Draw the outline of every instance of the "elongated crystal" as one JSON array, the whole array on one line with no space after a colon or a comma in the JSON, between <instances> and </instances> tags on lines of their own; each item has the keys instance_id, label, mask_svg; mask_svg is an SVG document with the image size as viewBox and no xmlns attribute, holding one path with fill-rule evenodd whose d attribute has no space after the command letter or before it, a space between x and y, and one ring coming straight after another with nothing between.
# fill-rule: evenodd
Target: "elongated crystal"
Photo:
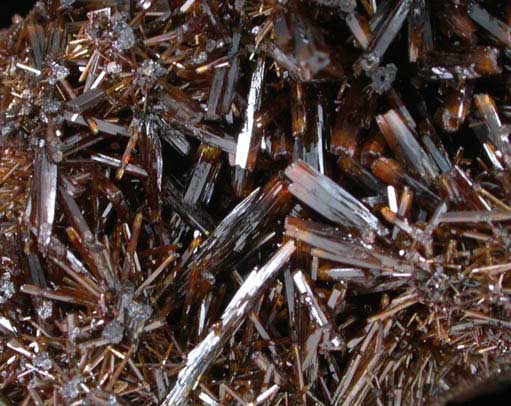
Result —
<instances>
[{"instance_id":1,"label":"elongated crystal","mask_svg":"<svg viewBox=\"0 0 511 406\"><path fill-rule=\"evenodd\" d=\"M55 214L56 205L58 166L48 158L44 141L41 141L37 150L35 164L34 163L35 174L33 181L31 204L33 208L33 214L31 217L37 229L37 238L42 251L46 252L50 242Z\"/></svg>"},{"instance_id":2,"label":"elongated crystal","mask_svg":"<svg viewBox=\"0 0 511 406\"><path fill-rule=\"evenodd\" d=\"M263 188L257 189L234 208L215 229L203 243L200 247L194 259L195 266L199 265L214 275L226 267L231 266L238 256L242 255L262 238L266 238L267 233L271 230L275 220L285 211L290 199L286 184L283 180L276 178L271 181Z\"/></svg>"},{"instance_id":3,"label":"elongated crystal","mask_svg":"<svg viewBox=\"0 0 511 406\"><path fill-rule=\"evenodd\" d=\"M449 132L453 132L458 131L469 113L472 101L472 87L469 85L460 85L459 87L443 89L443 105L437 111L435 118L440 127Z\"/></svg>"},{"instance_id":4,"label":"elongated crystal","mask_svg":"<svg viewBox=\"0 0 511 406\"><path fill-rule=\"evenodd\" d=\"M409 61L413 63L424 57L433 47L433 36L430 17L430 14L427 2L424 0L414 0L408 20L408 49Z\"/></svg>"},{"instance_id":5,"label":"elongated crystal","mask_svg":"<svg viewBox=\"0 0 511 406\"><path fill-rule=\"evenodd\" d=\"M245 115L243 127L238 137L236 151L234 187L236 192L240 197L243 193L244 185L246 180L247 172L252 172L255 166L261 138L258 134L256 126L256 114L259 109L261 104L266 65L264 58L259 58L254 71L247 100L247 108Z\"/></svg>"},{"instance_id":6,"label":"elongated crystal","mask_svg":"<svg viewBox=\"0 0 511 406\"><path fill-rule=\"evenodd\" d=\"M511 145L508 138L510 132L511 132L508 126L503 125L500 118L494 101L490 95L486 94L475 94L474 99L477 108L485 119L485 122L489 130L488 134L493 144L501 151L504 161L508 167L511 167Z\"/></svg>"},{"instance_id":7,"label":"elongated crystal","mask_svg":"<svg viewBox=\"0 0 511 406\"><path fill-rule=\"evenodd\" d=\"M391 159L381 157L374 161L371 166L371 170L376 177L387 184L397 186L408 186L420 197L418 204L432 211L441 201L440 197L425 184L404 172L400 166L399 163Z\"/></svg>"},{"instance_id":8,"label":"elongated crystal","mask_svg":"<svg viewBox=\"0 0 511 406\"><path fill-rule=\"evenodd\" d=\"M366 71L371 71L380 63L382 58L393 40L400 30L411 8L412 0L398 0L395 6L388 13L377 29L375 36L373 40L362 57L361 57L357 63Z\"/></svg>"},{"instance_id":9,"label":"elongated crystal","mask_svg":"<svg viewBox=\"0 0 511 406\"><path fill-rule=\"evenodd\" d=\"M103 101L105 100L105 92L101 89L97 88L83 93L79 96L73 99L66 104L66 108L72 112L77 114L81 114L95 107Z\"/></svg>"},{"instance_id":10,"label":"elongated crystal","mask_svg":"<svg viewBox=\"0 0 511 406\"><path fill-rule=\"evenodd\" d=\"M184 198L184 203L195 204L201 203L207 205L211 200L220 170L221 170L222 164L220 160L220 150L203 144L199 148L197 160L187 189Z\"/></svg>"},{"instance_id":11,"label":"elongated crystal","mask_svg":"<svg viewBox=\"0 0 511 406\"><path fill-rule=\"evenodd\" d=\"M364 97L358 83L354 83L347 91L336 113L335 123L331 132L330 147L330 151L337 156L343 153L353 157L358 151L360 141L359 134L361 127L362 116L364 107Z\"/></svg>"},{"instance_id":12,"label":"elongated crystal","mask_svg":"<svg viewBox=\"0 0 511 406\"><path fill-rule=\"evenodd\" d=\"M432 51L426 57L424 63L419 72L422 77L428 80L436 81L441 80L465 80L500 74L502 70L498 60L499 52L497 48L480 46L471 48L463 52L448 52Z\"/></svg>"},{"instance_id":13,"label":"elongated crystal","mask_svg":"<svg viewBox=\"0 0 511 406\"><path fill-rule=\"evenodd\" d=\"M428 184L432 182L438 175L438 168L435 163L428 155L420 145L416 139L416 134L406 123L402 116L394 110L390 110L386 113L375 118L389 146L400 160L408 166Z\"/></svg>"},{"instance_id":14,"label":"elongated crystal","mask_svg":"<svg viewBox=\"0 0 511 406\"><path fill-rule=\"evenodd\" d=\"M491 34L499 41L505 44L506 46L511 47L511 27L506 24L502 21L491 15L487 11L474 1L470 1L467 10L470 17L478 24L486 30Z\"/></svg>"},{"instance_id":15,"label":"elongated crystal","mask_svg":"<svg viewBox=\"0 0 511 406\"><path fill-rule=\"evenodd\" d=\"M156 131L156 124L150 119L144 123L140 143L140 147L145 168L148 174L147 186L148 202L152 211L151 216L155 221L161 219L161 196L163 177L163 162L161 141Z\"/></svg>"},{"instance_id":16,"label":"elongated crystal","mask_svg":"<svg viewBox=\"0 0 511 406\"><path fill-rule=\"evenodd\" d=\"M328 219L338 224L355 228L360 234L366 234L371 231L380 236L385 236L388 232L375 216L359 201L345 190L329 178L321 174L302 161L297 161L289 166L285 171L286 175L294 182L289 186L289 190L293 195Z\"/></svg>"},{"instance_id":17,"label":"elongated crystal","mask_svg":"<svg viewBox=\"0 0 511 406\"><path fill-rule=\"evenodd\" d=\"M261 269L251 272L243 284L236 293L223 313L217 325L187 356L186 364L179 374L175 385L163 402L163 406L178 406L186 404L188 396L199 378L207 369L216 357L218 352L247 316L258 298L277 275L279 271L288 260L295 250L294 242L290 241L283 246Z\"/></svg>"},{"instance_id":18,"label":"elongated crystal","mask_svg":"<svg viewBox=\"0 0 511 406\"><path fill-rule=\"evenodd\" d=\"M396 258L381 251L374 245L368 244L357 238L352 237L345 238L339 237L339 233L332 227L326 227L320 224L291 217L287 217L285 227L286 235L303 242L312 247L314 255L324 259L351 266L375 270L382 270L387 267L392 268L399 272L404 272L412 269L410 265L398 258Z\"/></svg>"}]
</instances>

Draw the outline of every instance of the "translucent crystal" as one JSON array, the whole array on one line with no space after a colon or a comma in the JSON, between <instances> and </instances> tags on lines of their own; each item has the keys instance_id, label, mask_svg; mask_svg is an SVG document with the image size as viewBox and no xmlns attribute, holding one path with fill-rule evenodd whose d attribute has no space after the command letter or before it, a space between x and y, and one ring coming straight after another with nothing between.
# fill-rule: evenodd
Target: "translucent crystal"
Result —
<instances>
[{"instance_id":1,"label":"translucent crystal","mask_svg":"<svg viewBox=\"0 0 511 406\"><path fill-rule=\"evenodd\" d=\"M359 135L362 130L363 124L363 116L367 106L367 100L364 96L363 90L359 84L355 82L345 91L341 99L337 108L335 121L330 136L330 151L337 156L342 154L351 157L355 156L358 152L360 139ZM308 123L309 119L307 115L304 120ZM300 107L296 106L297 111ZM299 131L304 133L306 131Z\"/></svg>"},{"instance_id":2,"label":"translucent crystal","mask_svg":"<svg viewBox=\"0 0 511 406\"><path fill-rule=\"evenodd\" d=\"M99 405L108 406L119 406L122 404L118 400L115 394L105 392L98 389L94 389L87 394L87 400L91 406Z\"/></svg>"},{"instance_id":3,"label":"translucent crystal","mask_svg":"<svg viewBox=\"0 0 511 406\"><path fill-rule=\"evenodd\" d=\"M436 81L441 80L460 80L475 79L483 76L498 75L502 70L499 64L499 52L497 48L479 46L463 52L452 52L433 51L429 52L422 67L419 72L423 78Z\"/></svg>"},{"instance_id":4,"label":"translucent crystal","mask_svg":"<svg viewBox=\"0 0 511 406\"><path fill-rule=\"evenodd\" d=\"M320 307L313 293L311 288L305 279L303 274L300 270L293 275L293 279L298 290L305 298L305 302L309 308L313 320L317 323L319 327L325 327L328 325L328 321L324 313Z\"/></svg>"},{"instance_id":5,"label":"translucent crystal","mask_svg":"<svg viewBox=\"0 0 511 406\"><path fill-rule=\"evenodd\" d=\"M511 350L511 250L511 48L511 2L494 0L326 0L296 1L44 0L1 32L0 48L0 314L0 403L48 405L160 404L176 406L223 405L417 405L454 402L453 397L505 376Z\"/></svg>"},{"instance_id":6,"label":"translucent crystal","mask_svg":"<svg viewBox=\"0 0 511 406\"><path fill-rule=\"evenodd\" d=\"M265 237L270 230L272 225L289 203L289 196L284 182L277 178L271 181L263 188L256 189L230 212L208 237L199 248L194 260L194 265L203 264L214 274L220 272L234 262L238 256L250 250L260 239Z\"/></svg>"},{"instance_id":7,"label":"translucent crystal","mask_svg":"<svg viewBox=\"0 0 511 406\"><path fill-rule=\"evenodd\" d=\"M60 0L60 6L64 8L66 8L70 7L74 4L76 0Z\"/></svg>"},{"instance_id":8,"label":"translucent crystal","mask_svg":"<svg viewBox=\"0 0 511 406\"><path fill-rule=\"evenodd\" d=\"M413 1L411 0L399 0L391 10L390 8L378 28L374 39L363 56L359 60L358 64L368 73L377 67L388 48L400 30L407 16Z\"/></svg>"},{"instance_id":9,"label":"translucent crystal","mask_svg":"<svg viewBox=\"0 0 511 406\"><path fill-rule=\"evenodd\" d=\"M469 85L465 85L454 89L450 88L443 90L443 106L439 108L436 114L436 120L443 129L449 132L453 132L458 131L460 127L469 113L472 100L472 87Z\"/></svg>"},{"instance_id":10,"label":"translucent crystal","mask_svg":"<svg viewBox=\"0 0 511 406\"><path fill-rule=\"evenodd\" d=\"M292 217L288 217L285 224L286 234L291 237L304 242L314 248L313 255L332 261L360 268L375 270L381 270L387 267L395 269L398 272L411 271L410 265L398 258L380 249L373 243L368 243L356 237L349 235L343 237L339 237L339 233L336 229L322 225L309 221L300 220Z\"/></svg>"},{"instance_id":11,"label":"translucent crystal","mask_svg":"<svg viewBox=\"0 0 511 406\"><path fill-rule=\"evenodd\" d=\"M424 0L415 0L409 15L408 34L409 39L408 44L409 59L412 63L424 58L425 54L433 48L433 36L429 8L427 2Z\"/></svg>"},{"instance_id":12,"label":"translucent crystal","mask_svg":"<svg viewBox=\"0 0 511 406\"><path fill-rule=\"evenodd\" d=\"M468 14L474 21L485 29L496 38L510 48L511 44L511 27L503 22L497 18L491 15L487 11L474 1L468 1Z\"/></svg>"},{"instance_id":13,"label":"translucent crystal","mask_svg":"<svg viewBox=\"0 0 511 406\"><path fill-rule=\"evenodd\" d=\"M296 91L293 95L297 98L291 102L292 111L295 141L293 155L295 159L299 158L321 173L326 174L328 169L327 162L326 148L330 130L330 118L328 106L326 100L328 92L327 87L317 84L296 84ZM336 144L331 147L337 152L339 148ZM332 131L332 139L335 138ZM348 122L351 117L347 118ZM351 116L356 116L356 113Z\"/></svg>"},{"instance_id":14,"label":"translucent crystal","mask_svg":"<svg viewBox=\"0 0 511 406\"><path fill-rule=\"evenodd\" d=\"M375 118L388 144L400 160L414 170L424 180L428 183L432 183L439 173L437 165L435 163L418 143L414 130L408 126L404 118L399 113L394 110L390 110L386 113Z\"/></svg>"},{"instance_id":15,"label":"translucent crystal","mask_svg":"<svg viewBox=\"0 0 511 406\"><path fill-rule=\"evenodd\" d=\"M199 148L199 155L191 177L191 179L183 199L185 203L195 204L199 203L208 204L210 202L221 167L221 162L219 159L220 150L204 145Z\"/></svg>"},{"instance_id":16,"label":"translucent crystal","mask_svg":"<svg viewBox=\"0 0 511 406\"><path fill-rule=\"evenodd\" d=\"M214 223L210 216L199 207L201 206L191 205L184 201L187 200L179 191L173 183L167 182L164 188L164 203L172 208L179 217L194 228L206 234L210 234L214 227Z\"/></svg>"},{"instance_id":17,"label":"translucent crystal","mask_svg":"<svg viewBox=\"0 0 511 406\"><path fill-rule=\"evenodd\" d=\"M116 135L121 135L129 137L129 134L127 126L123 126L112 123L108 121L102 120L94 117L94 124L97 128L97 132L103 132L107 134ZM88 121L81 115L68 112L64 112L63 116L65 120L71 124L75 124L86 127L90 127L90 120Z\"/></svg>"},{"instance_id":18,"label":"translucent crystal","mask_svg":"<svg viewBox=\"0 0 511 406\"><path fill-rule=\"evenodd\" d=\"M179 406L187 404L188 397L196 382L214 360L222 346L230 337L247 316L255 302L263 292L264 288L275 278L278 272L287 261L296 248L291 240L279 250L261 269L252 271L243 284L235 294L222 315L218 325L188 354L184 368L180 372L174 386L163 402L161 406Z\"/></svg>"},{"instance_id":19,"label":"translucent crystal","mask_svg":"<svg viewBox=\"0 0 511 406\"><path fill-rule=\"evenodd\" d=\"M204 113L202 108L198 102L190 97L188 93L177 87L167 85L164 93L161 94L161 99L167 117L179 121L183 123L196 124L202 120Z\"/></svg>"},{"instance_id":20,"label":"translucent crystal","mask_svg":"<svg viewBox=\"0 0 511 406\"><path fill-rule=\"evenodd\" d=\"M370 230L374 231L381 236L385 236L388 232L375 216L359 201L345 190L334 182L329 178L317 172L313 168L301 161L298 161L287 168L285 174L294 182L289 186L289 190L292 194L312 208L330 220L342 225L355 228L364 235Z\"/></svg>"},{"instance_id":21,"label":"translucent crystal","mask_svg":"<svg viewBox=\"0 0 511 406\"><path fill-rule=\"evenodd\" d=\"M337 163L340 170L354 182L358 183L360 186L368 192L375 195L384 194L384 185L367 169L356 160L348 156L342 156Z\"/></svg>"},{"instance_id":22,"label":"translucent crystal","mask_svg":"<svg viewBox=\"0 0 511 406\"><path fill-rule=\"evenodd\" d=\"M105 100L106 96L102 89L97 88L85 92L70 101L66 105L67 109L77 114L81 114L95 107L99 104Z\"/></svg>"},{"instance_id":23,"label":"translucent crystal","mask_svg":"<svg viewBox=\"0 0 511 406\"><path fill-rule=\"evenodd\" d=\"M241 197L244 184L244 171L252 171L256 165L257 152L259 148L260 138L256 136L256 128L255 115L261 105L262 91L264 83L265 63L264 59L259 59L253 75L247 102L248 104L243 127L238 137L236 155L236 164L237 170L235 176L235 190Z\"/></svg>"},{"instance_id":24,"label":"translucent crystal","mask_svg":"<svg viewBox=\"0 0 511 406\"><path fill-rule=\"evenodd\" d=\"M511 129L507 126L503 125L496 107L495 102L491 96L487 94L476 94L474 97L475 105L481 113L485 120L485 123L488 129L488 136L492 142L501 152L504 161L508 167L511 167L511 146L508 137L511 132Z\"/></svg>"},{"instance_id":25,"label":"translucent crystal","mask_svg":"<svg viewBox=\"0 0 511 406\"><path fill-rule=\"evenodd\" d=\"M273 20L274 29L278 46L271 43L267 45L266 52L278 63L287 69L296 79L310 81L322 71L326 69L331 76L339 77L343 75L343 69L334 57L334 53L328 46L325 41L321 31L317 25L297 9L287 15L281 12L274 13Z\"/></svg>"}]
</instances>

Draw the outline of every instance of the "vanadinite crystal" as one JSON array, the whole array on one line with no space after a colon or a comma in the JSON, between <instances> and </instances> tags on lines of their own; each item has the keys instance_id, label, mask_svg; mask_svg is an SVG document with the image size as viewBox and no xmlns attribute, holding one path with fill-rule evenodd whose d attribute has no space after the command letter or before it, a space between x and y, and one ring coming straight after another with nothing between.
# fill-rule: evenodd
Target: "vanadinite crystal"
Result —
<instances>
[{"instance_id":1,"label":"vanadinite crystal","mask_svg":"<svg viewBox=\"0 0 511 406\"><path fill-rule=\"evenodd\" d=\"M430 405L465 398L486 382L502 380L511 364L511 2L502 0L43 0L25 17L15 16L11 27L0 32L0 405L159 405L166 406L275 405Z\"/></svg>"}]
</instances>

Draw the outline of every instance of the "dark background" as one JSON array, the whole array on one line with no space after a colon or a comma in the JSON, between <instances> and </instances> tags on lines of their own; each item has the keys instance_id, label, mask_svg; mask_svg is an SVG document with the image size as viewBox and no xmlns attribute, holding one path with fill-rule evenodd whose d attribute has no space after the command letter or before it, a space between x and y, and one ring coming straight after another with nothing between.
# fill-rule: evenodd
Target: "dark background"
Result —
<instances>
[{"instance_id":1,"label":"dark background","mask_svg":"<svg viewBox=\"0 0 511 406\"><path fill-rule=\"evenodd\" d=\"M472 395L458 402L449 402L449 405L490 405L511 404L511 382L508 381L492 387L490 384L485 391L483 387L480 392L488 392L486 393L472 394ZM11 19L14 14L26 15L36 1L34 0L18 0L14 1L10 0L4 1L0 0L0 27L8 27L11 23Z\"/></svg>"},{"instance_id":2,"label":"dark background","mask_svg":"<svg viewBox=\"0 0 511 406\"><path fill-rule=\"evenodd\" d=\"M0 27L8 27L11 23L12 14L13 15L17 13L24 15L30 10L35 2L35 0L15 0L17 1L10 0L5 1L1 1L0 6Z\"/></svg>"}]
</instances>

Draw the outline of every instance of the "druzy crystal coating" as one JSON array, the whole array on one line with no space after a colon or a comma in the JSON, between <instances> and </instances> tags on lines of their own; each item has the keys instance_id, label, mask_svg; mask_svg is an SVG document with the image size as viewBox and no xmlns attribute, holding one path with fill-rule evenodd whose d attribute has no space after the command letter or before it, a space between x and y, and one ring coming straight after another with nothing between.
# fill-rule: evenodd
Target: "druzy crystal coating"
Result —
<instances>
[{"instance_id":1,"label":"druzy crystal coating","mask_svg":"<svg viewBox=\"0 0 511 406\"><path fill-rule=\"evenodd\" d=\"M510 368L511 286L511 4L502 0L232 0L41 0L26 17L14 16L11 27L0 32L0 404L73 405L255 406L430 405L455 400L488 379L497 380Z\"/></svg>"}]
</instances>

